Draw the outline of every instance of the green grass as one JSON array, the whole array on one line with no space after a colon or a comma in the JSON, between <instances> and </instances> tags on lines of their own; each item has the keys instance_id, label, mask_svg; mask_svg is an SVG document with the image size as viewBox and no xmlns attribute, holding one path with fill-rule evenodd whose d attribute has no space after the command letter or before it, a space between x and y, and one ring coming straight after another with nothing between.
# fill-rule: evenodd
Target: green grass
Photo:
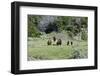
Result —
<instances>
[{"instance_id":1,"label":"green grass","mask_svg":"<svg viewBox=\"0 0 100 76\"><path fill-rule=\"evenodd\" d=\"M48 39L46 38L42 39L44 38L33 38L29 40L28 41L28 60L51 60L66 59L73 59L80 58L78 59L83 58L87 58L88 56L87 57L88 53L88 51L87 47L88 49L87 45L87 41L79 41L73 40L73 45L71 46L67 46L67 41L65 40L61 40L63 41L61 46L53 45L49 45L48 47L47 42Z\"/></svg>"}]
</instances>

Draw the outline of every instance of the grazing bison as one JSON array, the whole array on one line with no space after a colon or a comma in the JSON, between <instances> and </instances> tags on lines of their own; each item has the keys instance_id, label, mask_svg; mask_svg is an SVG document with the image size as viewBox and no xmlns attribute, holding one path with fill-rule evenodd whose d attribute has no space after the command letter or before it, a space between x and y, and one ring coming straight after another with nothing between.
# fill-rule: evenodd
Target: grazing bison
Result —
<instances>
[{"instance_id":1,"label":"grazing bison","mask_svg":"<svg viewBox=\"0 0 100 76\"><path fill-rule=\"evenodd\" d=\"M67 45L73 45L73 42L71 41L67 41Z\"/></svg>"},{"instance_id":2,"label":"grazing bison","mask_svg":"<svg viewBox=\"0 0 100 76\"><path fill-rule=\"evenodd\" d=\"M67 41L67 45L69 45L69 41Z\"/></svg>"},{"instance_id":3,"label":"grazing bison","mask_svg":"<svg viewBox=\"0 0 100 76\"><path fill-rule=\"evenodd\" d=\"M54 35L53 39L54 43L56 41L56 37Z\"/></svg>"},{"instance_id":4,"label":"grazing bison","mask_svg":"<svg viewBox=\"0 0 100 76\"><path fill-rule=\"evenodd\" d=\"M71 45L73 45L73 42L71 40Z\"/></svg>"},{"instance_id":5,"label":"grazing bison","mask_svg":"<svg viewBox=\"0 0 100 76\"><path fill-rule=\"evenodd\" d=\"M51 45L52 43L51 39L50 38L47 42L47 45Z\"/></svg>"},{"instance_id":6,"label":"grazing bison","mask_svg":"<svg viewBox=\"0 0 100 76\"><path fill-rule=\"evenodd\" d=\"M56 44L57 45L61 45L62 44L62 40L60 39L59 38Z\"/></svg>"},{"instance_id":7,"label":"grazing bison","mask_svg":"<svg viewBox=\"0 0 100 76\"><path fill-rule=\"evenodd\" d=\"M55 36L54 36L52 41L53 45L56 45L57 40Z\"/></svg>"}]
</instances>

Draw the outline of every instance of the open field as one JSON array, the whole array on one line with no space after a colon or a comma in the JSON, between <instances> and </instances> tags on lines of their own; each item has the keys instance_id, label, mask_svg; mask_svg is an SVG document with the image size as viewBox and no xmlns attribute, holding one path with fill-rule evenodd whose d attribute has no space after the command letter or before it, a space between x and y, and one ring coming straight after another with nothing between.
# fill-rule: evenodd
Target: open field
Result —
<instances>
[{"instance_id":1,"label":"open field","mask_svg":"<svg viewBox=\"0 0 100 76\"><path fill-rule=\"evenodd\" d=\"M83 58L87 58L88 56L87 57L88 53L88 49L86 48L88 48L87 43L87 41L81 41L73 40L73 45L67 45L67 41L66 40L62 40L62 45L57 45L59 46L55 45L47 45L47 43L48 39L46 38L31 38L33 39L28 39L28 60L51 60L66 59L75 59L79 58L77 59Z\"/></svg>"}]
</instances>

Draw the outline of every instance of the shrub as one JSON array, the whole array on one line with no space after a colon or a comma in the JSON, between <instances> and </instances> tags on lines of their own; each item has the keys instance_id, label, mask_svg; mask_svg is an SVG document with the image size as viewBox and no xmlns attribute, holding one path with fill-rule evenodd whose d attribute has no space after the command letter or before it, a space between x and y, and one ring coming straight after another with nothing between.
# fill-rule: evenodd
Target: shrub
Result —
<instances>
[{"instance_id":1,"label":"shrub","mask_svg":"<svg viewBox=\"0 0 100 76\"><path fill-rule=\"evenodd\" d=\"M87 33L86 31L82 31L81 36L82 41L83 40L87 40L87 36L88 38Z\"/></svg>"}]
</instances>

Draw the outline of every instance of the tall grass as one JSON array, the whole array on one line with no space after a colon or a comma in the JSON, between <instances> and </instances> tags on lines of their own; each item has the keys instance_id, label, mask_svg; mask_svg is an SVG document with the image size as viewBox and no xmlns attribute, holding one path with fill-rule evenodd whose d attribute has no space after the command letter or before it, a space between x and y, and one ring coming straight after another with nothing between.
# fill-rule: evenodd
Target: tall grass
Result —
<instances>
[{"instance_id":1,"label":"tall grass","mask_svg":"<svg viewBox=\"0 0 100 76\"><path fill-rule=\"evenodd\" d=\"M75 59L80 58L78 59L83 58L87 58L88 57L87 54L88 56L87 42L85 41L79 41L73 40L73 45L71 45L67 46L67 41L66 40L62 40L63 42L64 43L60 46L59 44L59 46L55 45L47 45L47 40L49 39L45 38L46 39L40 38L33 38L29 40L28 41L28 60L53 60L58 59L56 60L61 59Z\"/></svg>"}]
</instances>

